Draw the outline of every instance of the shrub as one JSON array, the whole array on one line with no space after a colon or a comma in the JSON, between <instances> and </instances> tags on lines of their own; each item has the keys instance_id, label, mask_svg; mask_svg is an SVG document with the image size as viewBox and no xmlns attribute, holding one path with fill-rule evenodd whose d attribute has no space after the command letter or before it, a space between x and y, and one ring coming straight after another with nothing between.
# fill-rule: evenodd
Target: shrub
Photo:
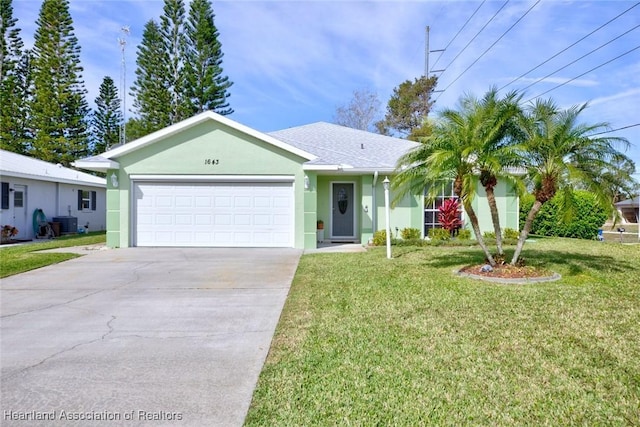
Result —
<instances>
[{"instance_id":1,"label":"shrub","mask_svg":"<svg viewBox=\"0 0 640 427\"><path fill-rule=\"evenodd\" d=\"M373 240L373 245L376 246L382 246L386 245L386 230L382 229L384 230L379 230L374 233Z\"/></svg>"},{"instance_id":2,"label":"shrub","mask_svg":"<svg viewBox=\"0 0 640 427\"><path fill-rule=\"evenodd\" d=\"M450 231L442 228L432 228L430 229L429 230L428 235L431 240L440 241L445 241L450 240L451 236L451 235Z\"/></svg>"},{"instance_id":3,"label":"shrub","mask_svg":"<svg viewBox=\"0 0 640 427\"><path fill-rule=\"evenodd\" d=\"M496 237L495 232L485 231L483 234L484 239L494 239L495 241Z\"/></svg>"},{"instance_id":4,"label":"shrub","mask_svg":"<svg viewBox=\"0 0 640 427\"><path fill-rule=\"evenodd\" d=\"M571 193L572 201L576 208L574 215L566 220L565 213L562 208L564 195L560 193L544 205L536 217L533 223L531 234L588 239L593 239L597 237L598 229L602 227L607 218L606 209L598 203L593 194L583 190L579 190ZM533 203L532 195L526 202L521 201L521 209L520 213L521 227Z\"/></svg>"},{"instance_id":5,"label":"shrub","mask_svg":"<svg viewBox=\"0 0 640 427\"><path fill-rule=\"evenodd\" d=\"M513 240L513 239L517 240L519 237L519 233L517 230L510 228L505 228L503 231L503 235L504 239L506 239Z\"/></svg>"},{"instance_id":6,"label":"shrub","mask_svg":"<svg viewBox=\"0 0 640 427\"><path fill-rule=\"evenodd\" d=\"M415 228L405 228L401 230L401 236L403 240L411 240L420 239L421 235L421 233L419 229Z\"/></svg>"},{"instance_id":7,"label":"shrub","mask_svg":"<svg viewBox=\"0 0 640 427\"><path fill-rule=\"evenodd\" d=\"M465 229L459 229L458 234L458 236L457 236L459 240L471 240L471 230Z\"/></svg>"},{"instance_id":8,"label":"shrub","mask_svg":"<svg viewBox=\"0 0 640 427\"><path fill-rule=\"evenodd\" d=\"M427 246L429 242L425 240L419 238L417 239L408 239L396 240L392 241L392 245L393 244L400 247L404 247L413 246L420 247Z\"/></svg>"},{"instance_id":9,"label":"shrub","mask_svg":"<svg viewBox=\"0 0 640 427\"><path fill-rule=\"evenodd\" d=\"M438 220L441 225L443 229L450 231L450 232L458 228L462 225L460 217L460 207L459 203L456 199L452 198L451 199L445 200L439 208Z\"/></svg>"}]
</instances>

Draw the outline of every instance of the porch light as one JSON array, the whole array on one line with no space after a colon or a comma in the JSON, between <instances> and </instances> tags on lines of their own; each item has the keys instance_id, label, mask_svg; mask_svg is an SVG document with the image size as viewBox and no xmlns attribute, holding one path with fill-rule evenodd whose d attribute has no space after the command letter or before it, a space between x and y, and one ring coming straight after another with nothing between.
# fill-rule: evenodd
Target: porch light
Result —
<instances>
[{"instance_id":1,"label":"porch light","mask_svg":"<svg viewBox=\"0 0 640 427\"><path fill-rule=\"evenodd\" d=\"M390 217L389 194L389 187L390 181L387 176L383 182L385 202L386 224L386 236L387 258L391 260L391 248L390 225Z\"/></svg>"},{"instance_id":2,"label":"porch light","mask_svg":"<svg viewBox=\"0 0 640 427\"><path fill-rule=\"evenodd\" d=\"M307 190L310 188L310 181L308 176L306 174L304 177L304 189Z\"/></svg>"}]
</instances>

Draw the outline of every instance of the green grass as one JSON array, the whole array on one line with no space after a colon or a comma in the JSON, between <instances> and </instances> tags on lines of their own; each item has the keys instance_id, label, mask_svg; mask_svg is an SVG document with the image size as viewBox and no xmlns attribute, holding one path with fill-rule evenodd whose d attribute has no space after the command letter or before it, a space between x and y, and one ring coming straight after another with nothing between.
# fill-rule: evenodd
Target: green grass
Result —
<instances>
[{"instance_id":1,"label":"green grass","mask_svg":"<svg viewBox=\"0 0 640 427\"><path fill-rule=\"evenodd\" d=\"M0 248L0 278L2 278L68 260L79 256L80 255L69 253L39 253L40 250L104 243L106 234L103 232L94 232L84 235L72 235L64 236L51 240L35 243L23 244Z\"/></svg>"},{"instance_id":2,"label":"green grass","mask_svg":"<svg viewBox=\"0 0 640 427\"><path fill-rule=\"evenodd\" d=\"M394 248L394 259L387 261L384 247L357 254L321 254L303 255L246 419L247 426L376 425L453 425L527 426L532 425L639 425L640 415L640 245L624 245L576 240L548 238L526 244L524 255L530 264L543 265L563 275L562 281L529 285L498 285L452 276L452 270L467 264L483 262L479 249L450 247Z\"/></svg>"}]
</instances>

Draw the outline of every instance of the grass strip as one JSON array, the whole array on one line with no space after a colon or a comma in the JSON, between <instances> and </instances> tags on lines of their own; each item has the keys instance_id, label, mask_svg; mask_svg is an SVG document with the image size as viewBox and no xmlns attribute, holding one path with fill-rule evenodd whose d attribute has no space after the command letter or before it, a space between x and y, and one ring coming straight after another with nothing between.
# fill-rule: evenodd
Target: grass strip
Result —
<instances>
[{"instance_id":1,"label":"grass strip","mask_svg":"<svg viewBox=\"0 0 640 427\"><path fill-rule=\"evenodd\" d=\"M0 278L2 278L71 259L81 255L68 253L41 253L42 250L96 244L105 242L106 236L105 232L94 232L86 234L62 236L56 239L33 243L27 243L0 248Z\"/></svg>"}]
</instances>

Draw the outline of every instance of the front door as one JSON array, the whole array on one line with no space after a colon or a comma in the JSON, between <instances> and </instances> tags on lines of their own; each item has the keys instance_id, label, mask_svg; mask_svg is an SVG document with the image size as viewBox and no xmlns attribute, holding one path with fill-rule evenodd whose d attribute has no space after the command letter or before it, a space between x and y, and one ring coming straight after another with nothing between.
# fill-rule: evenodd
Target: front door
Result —
<instances>
[{"instance_id":1,"label":"front door","mask_svg":"<svg viewBox=\"0 0 640 427\"><path fill-rule=\"evenodd\" d=\"M12 238L16 239L26 239L28 235L27 224L27 208L26 204L27 198L27 187L23 185L14 185L13 198L13 219L14 221L13 226L18 229L18 234Z\"/></svg>"},{"instance_id":2,"label":"front door","mask_svg":"<svg viewBox=\"0 0 640 427\"><path fill-rule=\"evenodd\" d=\"M332 223L331 238L338 240L353 240L355 237L355 212L354 183L332 183Z\"/></svg>"}]
</instances>

